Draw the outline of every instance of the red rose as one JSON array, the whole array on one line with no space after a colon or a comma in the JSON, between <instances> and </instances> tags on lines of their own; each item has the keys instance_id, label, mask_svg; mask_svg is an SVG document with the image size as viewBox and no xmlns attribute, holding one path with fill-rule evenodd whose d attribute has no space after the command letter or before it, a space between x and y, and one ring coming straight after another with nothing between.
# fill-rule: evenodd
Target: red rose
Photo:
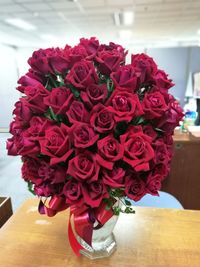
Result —
<instances>
[{"instance_id":1,"label":"red rose","mask_svg":"<svg viewBox=\"0 0 200 267\"><path fill-rule=\"evenodd\" d=\"M36 51L33 52L32 57L31 56L28 60L28 64L32 67L32 69L39 73L46 74L53 73L53 70L49 62L49 57L53 55L55 50L53 48L49 48L47 49L40 49Z\"/></svg>"},{"instance_id":2,"label":"red rose","mask_svg":"<svg viewBox=\"0 0 200 267\"><path fill-rule=\"evenodd\" d=\"M55 48L54 53L48 57L49 64L54 71L55 72L62 73L60 74L65 74L69 68L70 67L70 63L68 58L65 52L65 50L59 48Z\"/></svg>"},{"instance_id":3,"label":"red rose","mask_svg":"<svg viewBox=\"0 0 200 267\"><path fill-rule=\"evenodd\" d=\"M30 120L30 126L27 130L29 133L32 139L38 139L38 137L41 137L45 135L45 131L54 125L55 125L55 122L51 120L49 120L43 117L35 116Z\"/></svg>"},{"instance_id":4,"label":"red rose","mask_svg":"<svg viewBox=\"0 0 200 267\"><path fill-rule=\"evenodd\" d=\"M167 147L162 138L160 138L156 140L153 144L154 148L155 156L154 160L156 164L161 164L159 163L165 164L167 165L170 159Z\"/></svg>"},{"instance_id":5,"label":"red rose","mask_svg":"<svg viewBox=\"0 0 200 267\"><path fill-rule=\"evenodd\" d=\"M72 94L70 89L64 87L60 87L58 88L53 88L49 95L50 96L48 96L44 98L44 102L46 105L51 107L56 115L61 114L65 114L66 112L69 108L73 100L73 94Z\"/></svg>"},{"instance_id":6,"label":"red rose","mask_svg":"<svg viewBox=\"0 0 200 267\"><path fill-rule=\"evenodd\" d=\"M153 127L150 125L144 125L142 129L143 129L144 134L145 134L151 137L153 141L154 140L157 138L157 134Z\"/></svg>"},{"instance_id":7,"label":"red rose","mask_svg":"<svg viewBox=\"0 0 200 267\"><path fill-rule=\"evenodd\" d=\"M142 54L138 54L134 55L131 56L131 65L138 69L140 69L141 74L140 78L140 82L143 83L147 82L152 79L152 75L154 75L157 71L157 66L153 59L147 55L143 53Z\"/></svg>"},{"instance_id":8,"label":"red rose","mask_svg":"<svg viewBox=\"0 0 200 267\"><path fill-rule=\"evenodd\" d=\"M95 106L94 106L91 112L90 122L95 131L99 132L100 133L108 133L112 131L115 125L114 116L114 114L107 109L109 108L102 105L103 104L99 104Z\"/></svg>"},{"instance_id":9,"label":"red rose","mask_svg":"<svg viewBox=\"0 0 200 267\"><path fill-rule=\"evenodd\" d=\"M166 111L167 111L168 107L162 94L158 91L154 91L152 92L146 93L142 102L142 107L145 114L144 114L147 119L154 119L162 117Z\"/></svg>"},{"instance_id":10,"label":"red rose","mask_svg":"<svg viewBox=\"0 0 200 267\"><path fill-rule=\"evenodd\" d=\"M89 184L84 184L83 188L82 186L84 200L86 204L93 208L98 207L99 207L100 204L103 198L105 198L109 196L105 186L101 181L96 181L98 182L93 182Z\"/></svg>"},{"instance_id":11,"label":"red rose","mask_svg":"<svg viewBox=\"0 0 200 267\"><path fill-rule=\"evenodd\" d=\"M161 184L162 176L161 176L158 174L157 174L150 172L150 173L147 178L146 185L146 189L147 193L148 193L155 196L159 196L158 190L162 189L161 188Z\"/></svg>"},{"instance_id":12,"label":"red rose","mask_svg":"<svg viewBox=\"0 0 200 267\"><path fill-rule=\"evenodd\" d=\"M143 110L137 95L129 92L118 90L116 89L108 100L106 104L108 106L108 110L115 114L115 121L118 122L122 121L129 122L134 118L143 115Z\"/></svg>"},{"instance_id":13,"label":"red rose","mask_svg":"<svg viewBox=\"0 0 200 267\"><path fill-rule=\"evenodd\" d=\"M154 151L151 145L152 139L141 131L142 132L134 132L134 126L131 126L127 132L123 135L120 136L121 144L123 145L124 149L124 155L123 160L133 167L135 171L139 172L140 171L146 171L150 169L149 165L149 161L153 159L154 157Z\"/></svg>"},{"instance_id":14,"label":"red rose","mask_svg":"<svg viewBox=\"0 0 200 267\"><path fill-rule=\"evenodd\" d=\"M66 113L69 120L72 124L78 122L88 122L89 120L89 115L83 103L79 101L74 100L71 105L67 112Z\"/></svg>"},{"instance_id":15,"label":"red rose","mask_svg":"<svg viewBox=\"0 0 200 267\"><path fill-rule=\"evenodd\" d=\"M60 184L47 184L43 183L40 185L35 185L34 187L34 191L36 195L43 197L50 197L54 195L59 195L61 190L61 188Z\"/></svg>"},{"instance_id":16,"label":"red rose","mask_svg":"<svg viewBox=\"0 0 200 267\"><path fill-rule=\"evenodd\" d=\"M136 68L135 68L131 65L124 65L126 66L122 66L115 72L111 73L111 78L113 81L116 87L118 86L124 88L128 88L131 92L135 92L138 89L139 85L139 81L141 73L139 72L141 71Z\"/></svg>"},{"instance_id":17,"label":"red rose","mask_svg":"<svg viewBox=\"0 0 200 267\"><path fill-rule=\"evenodd\" d=\"M92 63L88 61L82 60L82 61L75 63L71 70L70 71L67 75L65 79L65 83L67 83L71 84L77 88L81 90L85 89L91 84L96 83L98 82L98 78L93 64Z\"/></svg>"},{"instance_id":18,"label":"red rose","mask_svg":"<svg viewBox=\"0 0 200 267\"><path fill-rule=\"evenodd\" d=\"M139 201L146 193L145 189L145 185L144 181L137 176L138 175L132 174L127 179L125 186L125 192L127 196L131 199L135 201Z\"/></svg>"},{"instance_id":19,"label":"red rose","mask_svg":"<svg viewBox=\"0 0 200 267\"><path fill-rule=\"evenodd\" d=\"M26 127L25 128L26 124L25 122L20 119L19 120L16 116L15 119L10 123L10 127L9 131L12 135L16 135L16 136L21 134L21 133Z\"/></svg>"},{"instance_id":20,"label":"red rose","mask_svg":"<svg viewBox=\"0 0 200 267\"><path fill-rule=\"evenodd\" d=\"M158 70L153 77L153 81L157 87L158 86L160 88L168 90L169 89L174 86L174 84L171 79L168 79L168 75L163 71L162 70Z\"/></svg>"},{"instance_id":21,"label":"red rose","mask_svg":"<svg viewBox=\"0 0 200 267\"><path fill-rule=\"evenodd\" d=\"M75 63L80 62L82 59L86 59L88 55L86 50L83 45L78 45L71 48L67 51L70 64L70 68L72 68Z\"/></svg>"},{"instance_id":22,"label":"red rose","mask_svg":"<svg viewBox=\"0 0 200 267\"><path fill-rule=\"evenodd\" d=\"M110 186L111 187L116 188L120 188L125 186L125 170L119 167L114 167L113 170L103 169L102 174L102 179L103 183Z\"/></svg>"},{"instance_id":23,"label":"red rose","mask_svg":"<svg viewBox=\"0 0 200 267\"><path fill-rule=\"evenodd\" d=\"M79 205L83 204L82 187L81 183L78 181L74 179L69 179L71 180L68 180L63 188L63 194L65 195L66 199L66 203L70 205Z\"/></svg>"},{"instance_id":24,"label":"red rose","mask_svg":"<svg viewBox=\"0 0 200 267\"><path fill-rule=\"evenodd\" d=\"M22 171L22 177L25 181L29 181L34 184L37 185L43 184L42 183L43 181L41 177L39 177L38 172L38 170L40 166L40 161L36 159L27 157L23 157L23 163L21 171Z\"/></svg>"},{"instance_id":25,"label":"red rose","mask_svg":"<svg viewBox=\"0 0 200 267\"><path fill-rule=\"evenodd\" d=\"M124 48L119 45L117 45L110 43L110 45L101 45L99 48L95 59L98 63L98 68L101 73L105 75L110 75L111 72L117 71L120 65L124 64L125 60L126 53L124 52Z\"/></svg>"},{"instance_id":26,"label":"red rose","mask_svg":"<svg viewBox=\"0 0 200 267\"><path fill-rule=\"evenodd\" d=\"M22 120L27 123L31 118L33 114L32 113L29 106L28 105L25 99L23 98L21 98L20 101L16 102L15 104L15 108L13 112L16 116Z\"/></svg>"},{"instance_id":27,"label":"red rose","mask_svg":"<svg viewBox=\"0 0 200 267\"><path fill-rule=\"evenodd\" d=\"M152 171L152 175L160 175L158 176L162 179L160 180L164 180L168 175L170 170L169 162L166 166L166 164L158 164L153 167Z\"/></svg>"},{"instance_id":28,"label":"red rose","mask_svg":"<svg viewBox=\"0 0 200 267\"><path fill-rule=\"evenodd\" d=\"M90 59L94 58L98 49L99 45L99 41L94 37L92 37L89 39L81 38L80 41L80 45L84 47L87 52L88 55L87 58Z\"/></svg>"},{"instance_id":29,"label":"red rose","mask_svg":"<svg viewBox=\"0 0 200 267\"><path fill-rule=\"evenodd\" d=\"M50 157L50 165L52 165L56 164L60 162L65 162L71 154L73 151L70 144L68 135L69 129L67 126L62 123L61 124L60 126L54 126L50 128L45 131L45 137L40 140L39 140L41 148L41 153Z\"/></svg>"},{"instance_id":30,"label":"red rose","mask_svg":"<svg viewBox=\"0 0 200 267\"><path fill-rule=\"evenodd\" d=\"M30 70L29 71L28 73L27 73L18 80L18 84L20 84L17 88L20 92L24 93L25 87L30 86L34 87L35 86L41 85L42 83L43 77L41 77L37 74Z\"/></svg>"},{"instance_id":31,"label":"red rose","mask_svg":"<svg viewBox=\"0 0 200 267\"><path fill-rule=\"evenodd\" d=\"M69 161L67 173L70 175L74 178L80 181L89 181L89 182L98 180L99 170L100 168L98 164L97 165L96 157L95 155L88 151L83 152L85 153L80 153L78 154Z\"/></svg>"},{"instance_id":32,"label":"red rose","mask_svg":"<svg viewBox=\"0 0 200 267\"><path fill-rule=\"evenodd\" d=\"M104 84L100 85L94 84L90 84L86 89L86 91L81 91L81 93L80 95L84 103L87 107L88 109L92 109L93 106L99 103L104 103L104 102L106 99L108 94L108 90L106 85Z\"/></svg>"},{"instance_id":33,"label":"red rose","mask_svg":"<svg viewBox=\"0 0 200 267\"><path fill-rule=\"evenodd\" d=\"M114 162L119 160L122 159L124 151L124 149L122 145L112 136L114 135L109 135L104 138L98 141L97 144L98 149L97 160L100 165L108 169L112 170L113 168Z\"/></svg>"},{"instance_id":34,"label":"red rose","mask_svg":"<svg viewBox=\"0 0 200 267\"><path fill-rule=\"evenodd\" d=\"M8 155L25 155L34 156L40 154L40 147L38 142L32 138L31 134L26 130L23 131L19 134L21 135L16 135L11 138L8 139L7 142Z\"/></svg>"},{"instance_id":35,"label":"red rose","mask_svg":"<svg viewBox=\"0 0 200 267\"><path fill-rule=\"evenodd\" d=\"M181 107L178 102L174 99L174 97L170 95L170 101L168 105L168 109L164 115L160 119L157 123L156 127L161 129L162 130L167 134L172 134L176 126L177 127L179 125L180 119L181 121L184 115Z\"/></svg>"},{"instance_id":36,"label":"red rose","mask_svg":"<svg viewBox=\"0 0 200 267\"><path fill-rule=\"evenodd\" d=\"M92 146L97 141L99 137L98 134L96 134L90 124L82 123L76 122L78 123L74 123L74 124L70 129L70 136L71 142L73 142L75 147L78 148L86 148Z\"/></svg>"},{"instance_id":37,"label":"red rose","mask_svg":"<svg viewBox=\"0 0 200 267\"><path fill-rule=\"evenodd\" d=\"M44 102L44 98L48 96L49 95L49 91L44 87L42 85L38 85L33 87L31 86L29 86L25 88L25 91L24 91L27 96L25 99L26 99L26 104L33 112L40 113L44 113L48 108L48 107Z\"/></svg>"}]
</instances>

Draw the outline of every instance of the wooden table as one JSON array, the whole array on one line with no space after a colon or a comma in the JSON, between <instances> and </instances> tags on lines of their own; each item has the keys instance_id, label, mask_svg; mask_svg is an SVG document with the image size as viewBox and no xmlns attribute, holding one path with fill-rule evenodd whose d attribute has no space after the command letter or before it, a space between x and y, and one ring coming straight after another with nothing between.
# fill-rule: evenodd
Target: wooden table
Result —
<instances>
[{"instance_id":1,"label":"wooden table","mask_svg":"<svg viewBox=\"0 0 200 267\"><path fill-rule=\"evenodd\" d=\"M163 181L162 187L162 191L168 192L176 197L181 203L185 209L195 209L200 210L200 138L193 138L190 134L186 133L176 133L173 138L174 140L174 156L172 160L171 167L170 175L167 179Z\"/></svg>"},{"instance_id":2,"label":"wooden table","mask_svg":"<svg viewBox=\"0 0 200 267\"><path fill-rule=\"evenodd\" d=\"M200 267L200 211L145 208L139 207L135 208L136 214L127 215L121 214L114 231L118 246L117 250L111 257L92 261L84 257L77 258L73 253L69 246L67 234L68 211L63 212L51 218L38 214L37 209L38 199L30 199L20 208L0 230L0 267L93 267L174 267L178 266L183 267Z\"/></svg>"}]
</instances>

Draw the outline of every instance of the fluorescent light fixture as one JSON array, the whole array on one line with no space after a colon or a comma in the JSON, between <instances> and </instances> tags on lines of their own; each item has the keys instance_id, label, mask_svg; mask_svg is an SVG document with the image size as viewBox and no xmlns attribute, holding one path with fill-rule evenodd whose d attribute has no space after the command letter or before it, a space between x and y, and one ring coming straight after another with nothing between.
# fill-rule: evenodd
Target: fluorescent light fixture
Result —
<instances>
[{"instance_id":1,"label":"fluorescent light fixture","mask_svg":"<svg viewBox=\"0 0 200 267\"><path fill-rule=\"evenodd\" d=\"M114 22L116 26L120 26L121 25L120 14L119 12L115 12L114 15Z\"/></svg>"},{"instance_id":2,"label":"fluorescent light fixture","mask_svg":"<svg viewBox=\"0 0 200 267\"><path fill-rule=\"evenodd\" d=\"M125 40L130 40L132 38L133 34L134 33L130 30L121 30L120 29L119 34L120 39Z\"/></svg>"},{"instance_id":3,"label":"fluorescent light fixture","mask_svg":"<svg viewBox=\"0 0 200 267\"><path fill-rule=\"evenodd\" d=\"M36 28L37 27L24 20L19 18L8 18L4 20L6 21L5 22L11 25L21 29L29 31L30 30L35 30Z\"/></svg>"},{"instance_id":4,"label":"fluorescent light fixture","mask_svg":"<svg viewBox=\"0 0 200 267\"><path fill-rule=\"evenodd\" d=\"M122 21L123 19L123 24L127 26L132 25L134 22L134 12L132 11L124 11L122 14L122 19L123 17Z\"/></svg>"}]
</instances>

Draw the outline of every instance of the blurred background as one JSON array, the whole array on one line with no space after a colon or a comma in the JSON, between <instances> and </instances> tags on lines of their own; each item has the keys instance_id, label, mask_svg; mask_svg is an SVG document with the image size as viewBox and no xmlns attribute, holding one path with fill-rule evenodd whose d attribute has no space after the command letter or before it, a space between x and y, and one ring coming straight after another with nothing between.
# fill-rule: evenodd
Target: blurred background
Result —
<instances>
[{"instance_id":1,"label":"blurred background","mask_svg":"<svg viewBox=\"0 0 200 267\"><path fill-rule=\"evenodd\" d=\"M33 0L0 0L0 115L1 160L0 165L0 195L7 195L12 196L14 209L30 194L25 190L26 186L20 177L20 159L6 156L5 141L8 136L8 129L12 116L13 106L21 94L15 90L18 78L28 70L27 60L35 49L57 46L63 47L67 44L72 45L78 43L79 38L95 36L102 42L107 43L111 41L121 44L129 50L129 54L143 52L153 57L161 69L165 70L175 82L175 86L170 90L188 113L186 117L187 123L191 125L198 124L197 101L198 95L193 88L199 89L200 55L200 0L194 0Z\"/></svg>"}]
</instances>

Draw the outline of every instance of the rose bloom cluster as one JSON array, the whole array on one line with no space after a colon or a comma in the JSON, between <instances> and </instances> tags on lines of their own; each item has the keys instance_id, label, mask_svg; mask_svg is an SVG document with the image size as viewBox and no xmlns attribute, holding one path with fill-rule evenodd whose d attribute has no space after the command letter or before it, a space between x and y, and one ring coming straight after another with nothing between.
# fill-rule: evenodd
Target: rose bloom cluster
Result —
<instances>
[{"instance_id":1,"label":"rose bloom cluster","mask_svg":"<svg viewBox=\"0 0 200 267\"><path fill-rule=\"evenodd\" d=\"M131 64L124 64L127 53L123 47L112 42L107 45L99 43L97 39L93 37L89 39L82 38L77 46L71 47L67 45L64 49L57 48L39 49L28 60L30 67L29 71L19 79L17 88L22 94L13 111L14 118L10 126L10 132L13 136L7 140L8 155L21 155L23 163L22 174L24 180L32 184L36 195L43 197L59 196L65 199L67 205L85 206L93 208L98 207L104 199L110 199L115 191L135 201L140 200L145 194L158 195L162 180L168 175L172 156L173 134L174 129L179 123L183 116L182 110L175 98L167 92L174 85L164 71L160 70L152 58L144 54L132 55Z\"/></svg>"}]
</instances>

